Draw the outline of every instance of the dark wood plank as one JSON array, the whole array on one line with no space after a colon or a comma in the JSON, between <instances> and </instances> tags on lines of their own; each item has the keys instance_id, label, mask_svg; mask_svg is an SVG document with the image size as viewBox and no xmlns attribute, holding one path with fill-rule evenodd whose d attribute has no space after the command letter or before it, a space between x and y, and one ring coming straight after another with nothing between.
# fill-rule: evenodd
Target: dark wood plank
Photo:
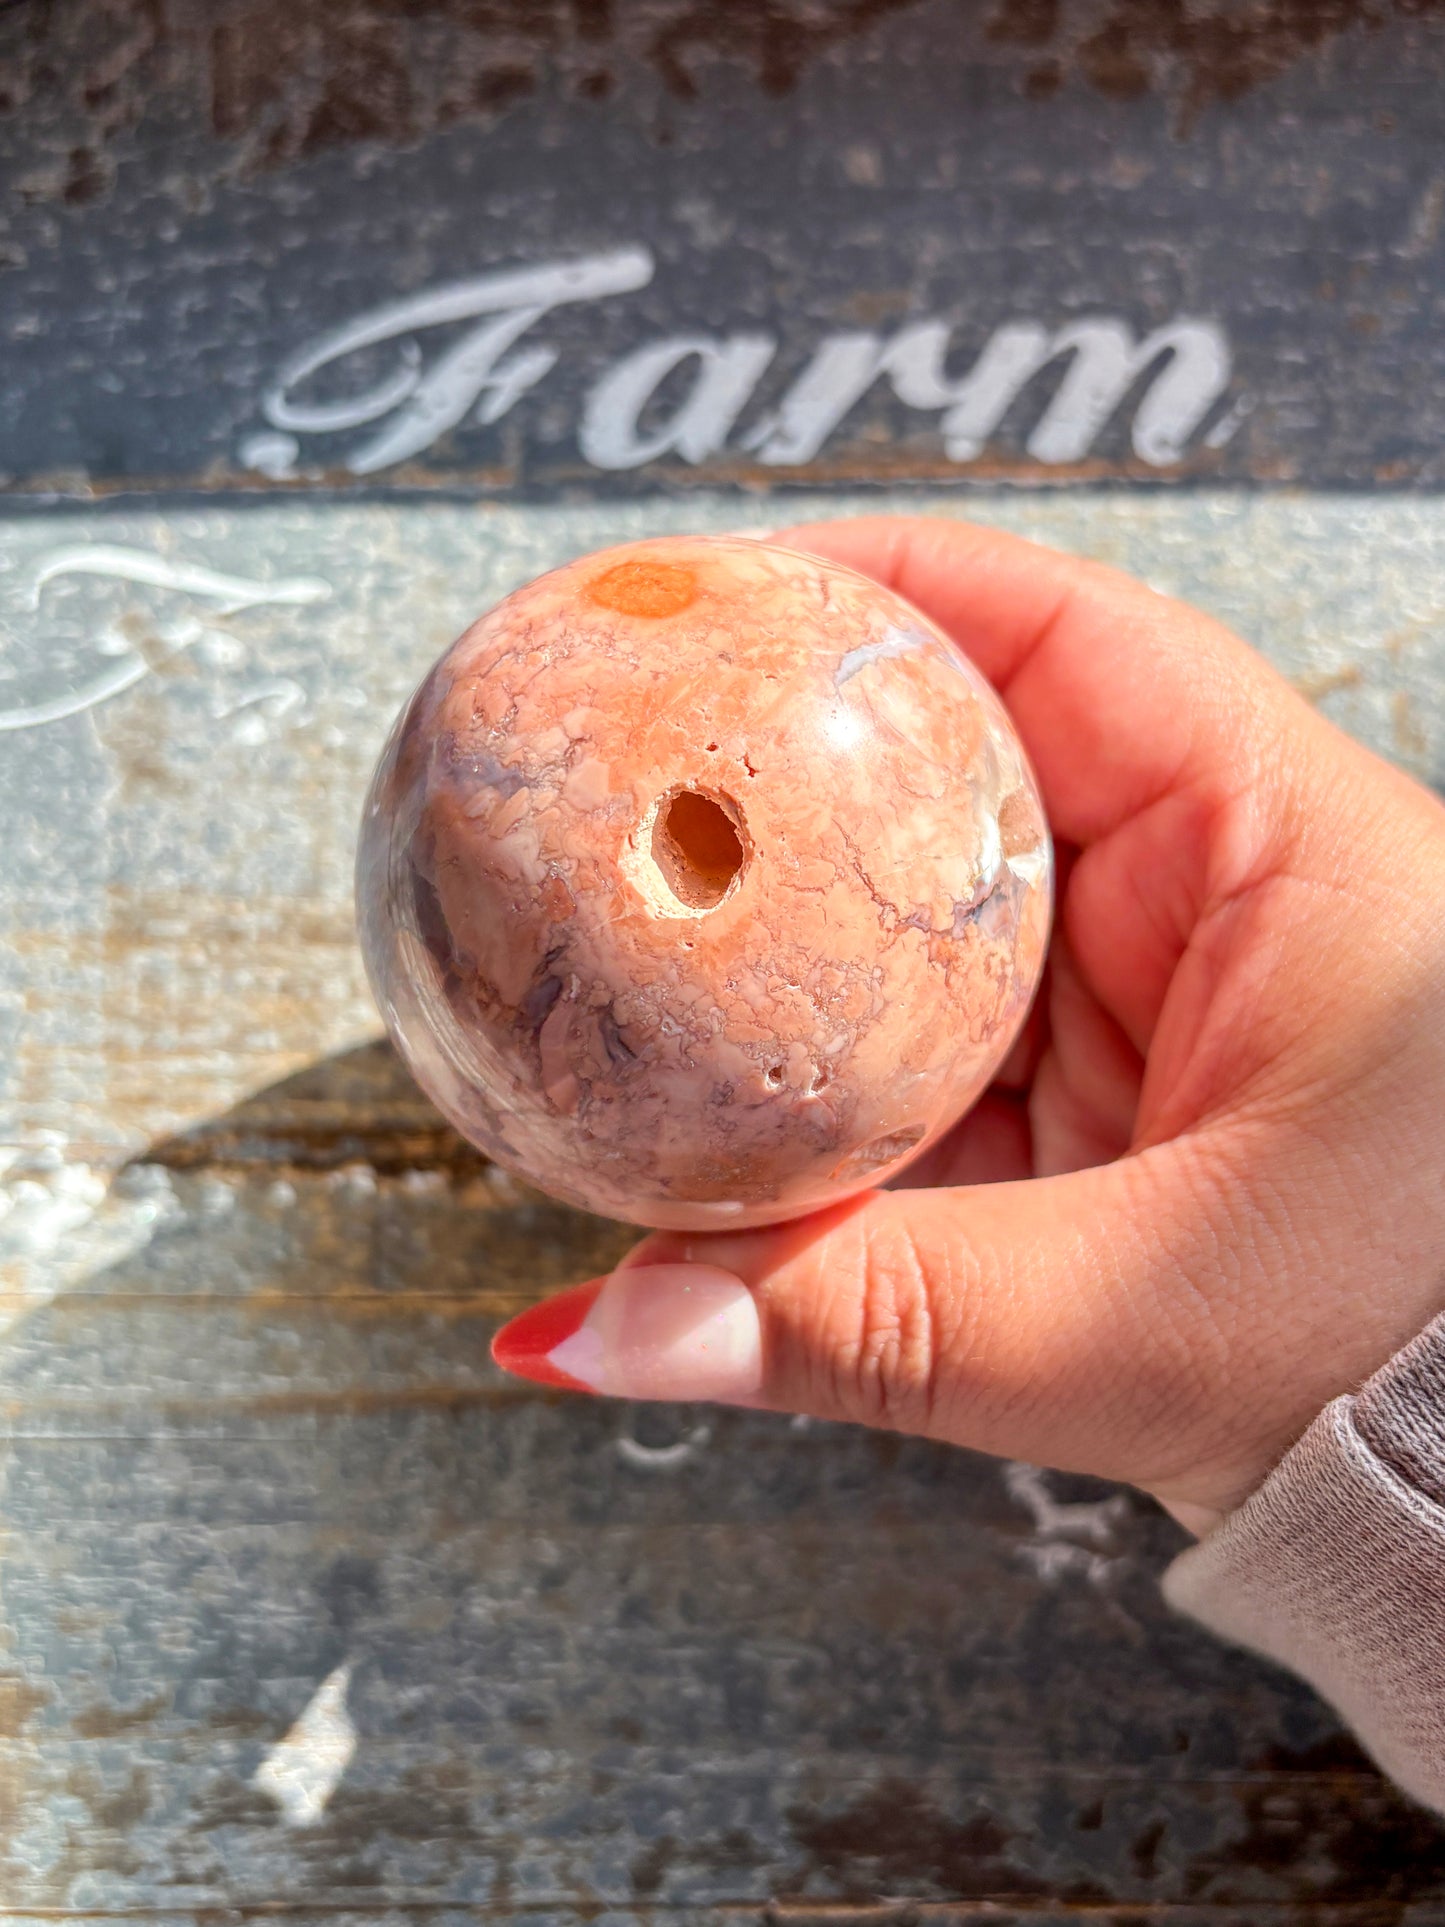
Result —
<instances>
[{"instance_id":1,"label":"dark wood plank","mask_svg":"<svg viewBox=\"0 0 1445 1927\"><path fill-rule=\"evenodd\" d=\"M1441 328L1445 19L1436 0L1279 0L1201 9L1117 0L488 0L353 0L197 0L175 9L147 0L23 0L0 11L0 168L8 185L0 243L2 471L18 499L29 493L387 487L542 493L933 481L1438 485L1445 477L1445 328ZM493 325L498 271L589 263L586 295L549 285L516 346L441 369L463 332ZM704 337L738 379L708 407L703 370L657 363L631 401L616 386L625 361ZM1096 422L1059 388L1076 352L1111 395ZM442 405L408 415L418 378L442 380ZM1160 380L1171 344L1197 412ZM960 386L992 343L994 375ZM970 419L944 424L945 404L968 396ZM637 415L655 376L658 409Z\"/></svg>"},{"instance_id":2,"label":"dark wood plank","mask_svg":"<svg viewBox=\"0 0 1445 1927\"><path fill-rule=\"evenodd\" d=\"M11 1909L164 1917L173 1908L469 1911L476 1918L725 1919L796 1901L802 1920L917 1899L953 1918L1069 1918L1102 1910L1243 1921L1293 1910L1362 1924L1384 1905L1445 1913L1445 1836L1380 1781L1302 1687L1219 1647L1162 1611L1154 1576L1180 1535L1144 1500L899 1439L754 1415L618 1408L505 1386L485 1355L494 1320L530 1294L608 1261L626 1235L500 1185L432 1119L387 1051L375 1046L318 1066L159 1150L127 1183L169 1186L168 1212L145 1247L17 1323L0 1374L8 1430L3 1507L5 1898ZM353 1750L311 1825L295 1825L257 1771L337 1669Z\"/></svg>"}]
</instances>

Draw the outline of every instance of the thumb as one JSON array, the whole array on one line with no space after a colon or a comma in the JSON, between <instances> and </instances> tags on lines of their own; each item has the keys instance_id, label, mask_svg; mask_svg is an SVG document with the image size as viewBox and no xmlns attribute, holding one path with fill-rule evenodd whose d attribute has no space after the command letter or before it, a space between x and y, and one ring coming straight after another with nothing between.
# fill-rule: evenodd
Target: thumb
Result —
<instances>
[{"instance_id":1,"label":"thumb","mask_svg":"<svg viewBox=\"0 0 1445 1927\"><path fill-rule=\"evenodd\" d=\"M1182 1393L1201 1382L1219 1340L1207 1299L1193 1282L1214 1270L1219 1243L1197 1184L1186 1180L1177 1145L1153 1149L1106 1166L1043 1179L948 1189L876 1192L792 1224L732 1234L654 1234L612 1274L545 1302L502 1328L492 1349L503 1368L549 1383L626 1398L707 1399L859 1422L1144 1483L1168 1476L1159 1440L1188 1459Z\"/></svg>"}]
</instances>

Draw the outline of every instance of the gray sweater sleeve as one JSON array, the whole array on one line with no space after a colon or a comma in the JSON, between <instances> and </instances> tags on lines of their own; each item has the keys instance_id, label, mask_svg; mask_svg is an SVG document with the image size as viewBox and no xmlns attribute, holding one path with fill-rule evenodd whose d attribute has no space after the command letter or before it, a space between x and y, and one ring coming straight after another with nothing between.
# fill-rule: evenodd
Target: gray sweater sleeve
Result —
<instances>
[{"instance_id":1,"label":"gray sweater sleeve","mask_svg":"<svg viewBox=\"0 0 1445 1927\"><path fill-rule=\"evenodd\" d=\"M1443 1314L1356 1393L1333 1401L1250 1499L1168 1568L1163 1586L1169 1602L1215 1632L1291 1668L1331 1702L1385 1771L1416 1800L1445 1813L1445 1318Z\"/></svg>"}]
</instances>

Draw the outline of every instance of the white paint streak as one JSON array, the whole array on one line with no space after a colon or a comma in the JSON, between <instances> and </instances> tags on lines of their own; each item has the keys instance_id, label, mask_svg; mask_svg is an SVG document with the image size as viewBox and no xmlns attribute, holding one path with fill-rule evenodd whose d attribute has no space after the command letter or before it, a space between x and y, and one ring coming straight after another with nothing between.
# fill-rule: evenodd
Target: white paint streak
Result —
<instances>
[{"instance_id":1,"label":"white paint streak","mask_svg":"<svg viewBox=\"0 0 1445 1927\"><path fill-rule=\"evenodd\" d=\"M1113 1545L1117 1528L1127 1513L1128 1503L1121 1493L1102 1500L1083 1502L1057 1501L1048 1490L1046 1473L1039 1467L1022 1462L1010 1462L1004 1466L1004 1481L1010 1496L1030 1513L1037 1537L1044 1542L1064 1540L1104 1547Z\"/></svg>"},{"instance_id":2,"label":"white paint streak","mask_svg":"<svg viewBox=\"0 0 1445 1927\"><path fill-rule=\"evenodd\" d=\"M115 544L77 544L50 549L39 561L30 585L29 606L38 611L45 586L67 575L90 575L172 590L214 601L225 615L265 606L305 606L330 599L332 586L321 578L297 577L265 582L158 555L151 551ZM0 732L11 732L51 724L94 708L130 689L148 673L151 665L134 653L124 637L112 632L102 640L106 654L126 650L124 658L79 688L36 703L18 704L0 712ZM200 624L192 624L177 635L176 646L182 649L205 634Z\"/></svg>"},{"instance_id":3,"label":"white paint streak","mask_svg":"<svg viewBox=\"0 0 1445 1927\"><path fill-rule=\"evenodd\" d=\"M619 1458L627 1465L646 1471L669 1471L679 1469L694 1459L705 1450L711 1439L711 1427L703 1424L694 1428L685 1438L667 1446L657 1447L646 1446L625 1431L616 1438L615 1445Z\"/></svg>"},{"instance_id":4,"label":"white paint streak","mask_svg":"<svg viewBox=\"0 0 1445 1927\"><path fill-rule=\"evenodd\" d=\"M280 717L302 706L307 694L300 684L290 677L277 677L243 690L228 702L218 702L213 707L213 714L219 720L233 716L249 708L260 705L268 706L274 716Z\"/></svg>"},{"instance_id":5,"label":"white paint streak","mask_svg":"<svg viewBox=\"0 0 1445 1927\"><path fill-rule=\"evenodd\" d=\"M1110 419L1139 390L1131 427L1133 452L1152 467L1176 464L1230 383L1232 360L1225 329L1209 318L1178 316L1140 337L1124 319L1098 315L1052 328L1036 320L1005 321L992 330L963 374L952 373L953 328L939 317L909 322L888 337L866 329L824 335L778 402L738 436L734 444L770 467L809 464L875 383L885 379L904 406L938 414L946 454L960 464L978 460L1035 379L1057 364L1052 386L1038 390L1037 422L1025 445L1036 462L1056 464L1083 460ZM265 474L290 475L300 454L295 434L330 434L375 423L382 425L346 459L352 473L371 473L419 454L468 416L485 427L505 415L557 365L558 351L538 346L510 355L518 339L556 307L632 292L651 283L655 262L645 248L626 248L570 261L483 275L384 304L324 334L288 361L260 403L273 432L254 433L241 444L241 461ZM774 335L757 333L671 335L633 348L601 373L583 399L578 438L583 458L603 471L637 468L672 453L695 465L720 455L778 351ZM390 340L398 343L392 368L367 388L339 401L297 401L293 392L333 365ZM698 363L688 391L663 421L642 426L665 381L693 359ZM462 320L476 322L428 366L413 335Z\"/></svg>"},{"instance_id":6,"label":"white paint streak","mask_svg":"<svg viewBox=\"0 0 1445 1927\"><path fill-rule=\"evenodd\" d=\"M70 1155L68 1146L53 1133L41 1133L30 1143L0 1145L0 1285L17 1300L12 1313L0 1311L0 1332L59 1293L81 1284L131 1256L181 1212L169 1174L161 1167L133 1166L116 1185L105 1170Z\"/></svg>"},{"instance_id":7,"label":"white paint streak","mask_svg":"<svg viewBox=\"0 0 1445 1927\"><path fill-rule=\"evenodd\" d=\"M1029 1513L1034 1528L1032 1539L1019 1549L1043 1580L1051 1583L1067 1575L1082 1576L1097 1585L1116 1561L1117 1533L1128 1513L1128 1499L1121 1493L1099 1501L1069 1502L1056 1500L1048 1489L1047 1476L1041 1468L1022 1462L1009 1462L1003 1468L1004 1483L1009 1495Z\"/></svg>"},{"instance_id":8,"label":"white paint streak","mask_svg":"<svg viewBox=\"0 0 1445 1927\"><path fill-rule=\"evenodd\" d=\"M294 474L301 447L295 436L284 432L261 431L247 437L240 446L239 457L243 466L272 480L288 479Z\"/></svg>"},{"instance_id":9,"label":"white paint streak","mask_svg":"<svg viewBox=\"0 0 1445 1927\"><path fill-rule=\"evenodd\" d=\"M639 349L619 361L592 389L584 407L578 443L586 460L602 470L634 469L673 451L695 465L720 452L740 413L776 352L776 339L766 334L740 334L718 339L703 335L678 336ZM699 364L690 391L661 425L648 435L639 431L642 414L667 375L693 359Z\"/></svg>"},{"instance_id":10,"label":"white paint streak","mask_svg":"<svg viewBox=\"0 0 1445 1927\"><path fill-rule=\"evenodd\" d=\"M252 1784L276 1803L287 1825L304 1829L321 1819L355 1752L358 1738L345 1701L352 1669L348 1661L328 1675L291 1728L270 1751L253 1776Z\"/></svg>"},{"instance_id":11,"label":"white paint streak","mask_svg":"<svg viewBox=\"0 0 1445 1927\"><path fill-rule=\"evenodd\" d=\"M10 732L47 725L91 709L113 698L143 679L150 667L140 658L136 657L77 689L52 699L33 704L16 706L0 712L0 732Z\"/></svg>"},{"instance_id":12,"label":"white paint streak","mask_svg":"<svg viewBox=\"0 0 1445 1927\"><path fill-rule=\"evenodd\" d=\"M1053 401L1025 446L1042 463L1081 461L1133 385L1159 358L1167 356L1135 410L1131 435L1134 452L1150 466L1167 466L1180 459L1190 438L1221 395L1230 377L1231 359L1223 331L1210 321L1180 317L1136 342L1128 325L1109 319L1082 321L1057 331L1050 344L1050 358L1068 352L1073 358Z\"/></svg>"},{"instance_id":13,"label":"white paint streak","mask_svg":"<svg viewBox=\"0 0 1445 1927\"><path fill-rule=\"evenodd\" d=\"M1222 415L1203 437L1203 445L1212 450L1226 446L1251 411L1252 405L1248 398L1242 397Z\"/></svg>"},{"instance_id":14,"label":"white paint streak","mask_svg":"<svg viewBox=\"0 0 1445 1927\"><path fill-rule=\"evenodd\" d=\"M260 606L312 604L331 598L331 584L318 578L295 578L266 582L220 572L206 566L170 559L146 550L115 544L67 545L47 552L37 567L31 586L30 607L38 609L44 586L67 574L88 574L175 590L215 600L226 614Z\"/></svg>"},{"instance_id":15,"label":"white paint streak","mask_svg":"<svg viewBox=\"0 0 1445 1927\"><path fill-rule=\"evenodd\" d=\"M743 437L742 446L757 451L760 462L771 465L794 465L813 461L835 429L879 377L884 367L882 338L868 331L849 332L826 337L775 409Z\"/></svg>"},{"instance_id":16,"label":"white paint streak","mask_svg":"<svg viewBox=\"0 0 1445 1927\"><path fill-rule=\"evenodd\" d=\"M3 1148L7 1171L0 1183L0 1259L43 1257L54 1253L68 1234L89 1223L106 1194L105 1178L88 1164L46 1160L38 1157L27 1158L21 1147L7 1146Z\"/></svg>"},{"instance_id":17,"label":"white paint streak","mask_svg":"<svg viewBox=\"0 0 1445 1927\"><path fill-rule=\"evenodd\" d=\"M863 331L827 337L770 417L746 438L765 465L794 465L810 461L874 383L885 377L906 407L939 412L946 454L961 464L979 459L1028 384L1054 361L1068 362L1026 443L1027 453L1046 465L1082 460L1138 379L1154 370L1133 418L1132 441L1136 455L1154 467L1174 464L1230 380L1231 359L1224 331L1212 321L1181 316L1138 340L1123 321L1107 317L1083 320L1053 331L1034 321L1006 323L994 329L966 374L948 374L953 331L941 319L912 323L888 339Z\"/></svg>"},{"instance_id":18,"label":"white paint streak","mask_svg":"<svg viewBox=\"0 0 1445 1927\"><path fill-rule=\"evenodd\" d=\"M330 433L393 418L351 455L346 466L354 473L371 473L404 460L428 446L461 421L475 403L482 424L494 423L556 364L556 351L535 348L507 363L502 357L530 327L559 305L603 298L645 287L653 276L653 258L646 248L625 248L580 259L482 275L385 304L322 335L287 362L261 404L273 429L303 433ZM331 403L297 403L291 392L325 368L360 351L402 337L396 363L388 374L362 393ZM426 371L413 335L428 328L490 317L465 333ZM282 453L274 442L247 447L262 466Z\"/></svg>"}]
</instances>

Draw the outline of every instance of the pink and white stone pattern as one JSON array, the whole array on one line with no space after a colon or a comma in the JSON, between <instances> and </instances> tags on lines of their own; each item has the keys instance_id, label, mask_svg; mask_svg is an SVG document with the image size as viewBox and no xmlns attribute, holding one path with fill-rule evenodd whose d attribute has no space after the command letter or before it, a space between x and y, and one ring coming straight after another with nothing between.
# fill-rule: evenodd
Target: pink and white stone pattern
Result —
<instances>
[{"instance_id":1,"label":"pink and white stone pattern","mask_svg":"<svg viewBox=\"0 0 1445 1927\"><path fill-rule=\"evenodd\" d=\"M388 1028L418 1081L459 1129L496 1161L564 1201L643 1225L679 1229L743 1228L794 1217L886 1180L957 1122L1001 1065L1038 986L1050 916L1051 852L1035 778L999 699L959 650L898 596L834 564L743 538L663 538L584 557L517 590L467 631L428 675L393 731L367 801L357 867L361 933L370 978Z\"/></svg>"}]
</instances>

